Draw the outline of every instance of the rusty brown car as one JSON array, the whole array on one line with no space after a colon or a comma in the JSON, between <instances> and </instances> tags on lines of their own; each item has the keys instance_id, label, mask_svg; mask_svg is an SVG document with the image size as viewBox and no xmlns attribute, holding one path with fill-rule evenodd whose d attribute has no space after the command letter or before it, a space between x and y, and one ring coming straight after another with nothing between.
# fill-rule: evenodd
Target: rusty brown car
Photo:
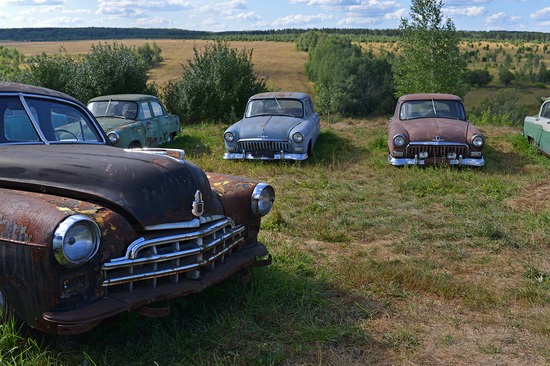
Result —
<instances>
[{"instance_id":1,"label":"rusty brown car","mask_svg":"<svg viewBox=\"0 0 550 366\"><path fill-rule=\"evenodd\" d=\"M454 95L433 93L431 94L415 94L405 95L399 98L394 114L390 121L388 132L389 163L395 166L416 165L451 165L480 167L484 165L483 149L485 142L485 136L467 118L462 98Z\"/></svg>"},{"instance_id":2,"label":"rusty brown car","mask_svg":"<svg viewBox=\"0 0 550 366\"><path fill-rule=\"evenodd\" d=\"M251 267L269 265L271 258L265 246L258 241L261 217L270 212L274 199L274 190L269 184L232 176L204 172L185 158L182 150L156 149L126 150L113 147L93 116L83 104L67 95L40 87L0 82L0 295L0 306L3 318L12 314L40 331L62 334L74 334L88 331L105 319L121 312L134 311L154 316L166 315L168 308L147 306L153 303L198 292L240 272L247 272Z\"/></svg>"}]
</instances>

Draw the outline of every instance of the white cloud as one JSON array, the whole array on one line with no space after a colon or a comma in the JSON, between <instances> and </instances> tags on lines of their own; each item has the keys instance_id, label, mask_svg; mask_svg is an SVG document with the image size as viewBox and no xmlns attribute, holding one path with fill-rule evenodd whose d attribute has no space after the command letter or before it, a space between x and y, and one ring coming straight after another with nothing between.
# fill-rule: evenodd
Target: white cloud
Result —
<instances>
[{"instance_id":1,"label":"white cloud","mask_svg":"<svg viewBox=\"0 0 550 366\"><path fill-rule=\"evenodd\" d=\"M542 20L544 21L549 20L550 22L550 7L547 7L540 10L538 10L534 12L530 15L532 19Z\"/></svg>"},{"instance_id":2,"label":"white cloud","mask_svg":"<svg viewBox=\"0 0 550 366\"><path fill-rule=\"evenodd\" d=\"M499 12L490 15L485 18L485 25L490 29L496 30L517 29L521 29L525 28L521 23L522 18L518 16L511 16L503 12Z\"/></svg>"},{"instance_id":3,"label":"white cloud","mask_svg":"<svg viewBox=\"0 0 550 366\"><path fill-rule=\"evenodd\" d=\"M487 14L487 9L482 6L475 6L471 7L451 7L443 9L443 12L449 17L471 17L482 16Z\"/></svg>"},{"instance_id":4,"label":"white cloud","mask_svg":"<svg viewBox=\"0 0 550 366\"><path fill-rule=\"evenodd\" d=\"M277 27L281 26L283 27L304 25L326 21L333 19L332 15L322 14L321 13L316 15L307 15L299 14L291 15L281 18L275 20L272 24Z\"/></svg>"},{"instance_id":5,"label":"white cloud","mask_svg":"<svg viewBox=\"0 0 550 366\"><path fill-rule=\"evenodd\" d=\"M11 5L32 6L38 5L42 6L59 5L63 5L65 1L66 0L0 0L0 5L4 5L8 6Z\"/></svg>"}]
</instances>

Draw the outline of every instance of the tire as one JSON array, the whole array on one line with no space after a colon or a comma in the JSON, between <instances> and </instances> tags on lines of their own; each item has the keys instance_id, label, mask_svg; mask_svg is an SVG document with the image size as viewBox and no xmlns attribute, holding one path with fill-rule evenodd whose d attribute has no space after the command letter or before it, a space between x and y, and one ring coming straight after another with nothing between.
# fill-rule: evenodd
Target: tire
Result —
<instances>
[{"instance_id":1,"label":"tire","mask_svg":"<svg viewBox=\"0 0 550 366\"><path fill-rule=\"evenodd\" d=\"M130 142L129 149L140 148L142 147L140 143L136 141L135 141L131 143Z\"/></svg>"}]
</instances>

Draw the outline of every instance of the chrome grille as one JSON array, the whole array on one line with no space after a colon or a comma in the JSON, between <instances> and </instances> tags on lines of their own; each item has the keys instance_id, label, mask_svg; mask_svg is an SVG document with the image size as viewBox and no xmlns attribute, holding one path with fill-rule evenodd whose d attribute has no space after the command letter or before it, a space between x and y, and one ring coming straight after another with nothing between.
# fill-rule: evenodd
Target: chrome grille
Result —
<instances>
[{"instance_id":1,"label":"chrome grille","mask_svg":"<svg viewBox=\"0 0 550 366\"><path fill-rule=\"evenodd\" d=\"M465 157L469 157L469 150L467 145L457 144L433 144L427 143L425 144L410 144L407 148L406 156L413 158L421 152L427 152L430 158L446 158L448 153L456 153L458 158L460 156Z\"/></svg>"},{"instance_id":2,"label":"chrome grille","mask_svg":"<svg viewBox=\"0 0 550 366\"><path fill-rule=\"evenodd\" d=\"M238 151L267 151L271 152L290 151L290 143L287 141L270 141L260 140L252 141L249 140L245 141L238 141Z\"/></svg>"},{"instance_id":3,"label":"chrome grille","mask_svg":"<svg viewBox=\"0 0 550 366\"><path fill-rule=\"evenodd\" d=\"M158 287L164 281L177 284L186 278L199 279L201 269L213 270L217 263L223 263L226 255L230 255L234 248L244 243L243 233L244 225L235 225L231 219L224 219L213 223L203 225L195 230L188 230L182 233L173 234L146 239L141 238L132 243L128 248L125 256L113 259L102 266L104 278L103 287L121 286L128 291L133 291L139 286L154 288Z\"/></svg>"}]
</instances>

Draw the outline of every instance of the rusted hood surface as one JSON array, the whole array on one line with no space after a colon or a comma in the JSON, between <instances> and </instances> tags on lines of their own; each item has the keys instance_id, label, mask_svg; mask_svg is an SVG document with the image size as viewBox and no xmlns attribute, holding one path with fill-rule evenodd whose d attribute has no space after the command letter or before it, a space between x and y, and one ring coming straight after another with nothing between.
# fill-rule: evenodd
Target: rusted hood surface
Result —
<instances>
[{"instance_id":1,"label":"rusted hood surface","mask_svg":"<svg viewBox=\"0 0 550 366\"><path fill-rule=\"evenodd\" d=\"M302 119L283 116L259 116L257 117L245 118L240 123L240 139L258 138L275 139L289 139L289 132L296 126L302 122Z\"/></svg>"},{"instance_id":2,"label":"rusted hood surface","mask_svg":"<svg viewBox=\"0 0 550 366\"><path fill-rule=\"evenodd\" d=\"M200 189L204 203L204 216L224 213L219 201L213 194L205 174L197 167L187 161L183 164L174 159L150 154L131 152L108 146L75 144L73 145L40 145L0 146L0 186L15 189L28 190L97 202L119 212L133 222L143 227L169 223L183 222L193 220L192 209L196 191Z\"/></svg>"},{"instance_id":3,"label":"rusted hood surface","mask_svg":"<svg viewBox=\"0 0 550 366\"><path fill-rule=\"evenodd\" d=\"M470 123L466 121L452 119L432 118L421 118L423 119L411 120L402 122L401 125L406 131L411 142L426 141L436 140L438 135L440 141L451 142L458 142L462 143L466 142L468 130Z\"/></svg>"}]
</instances>

